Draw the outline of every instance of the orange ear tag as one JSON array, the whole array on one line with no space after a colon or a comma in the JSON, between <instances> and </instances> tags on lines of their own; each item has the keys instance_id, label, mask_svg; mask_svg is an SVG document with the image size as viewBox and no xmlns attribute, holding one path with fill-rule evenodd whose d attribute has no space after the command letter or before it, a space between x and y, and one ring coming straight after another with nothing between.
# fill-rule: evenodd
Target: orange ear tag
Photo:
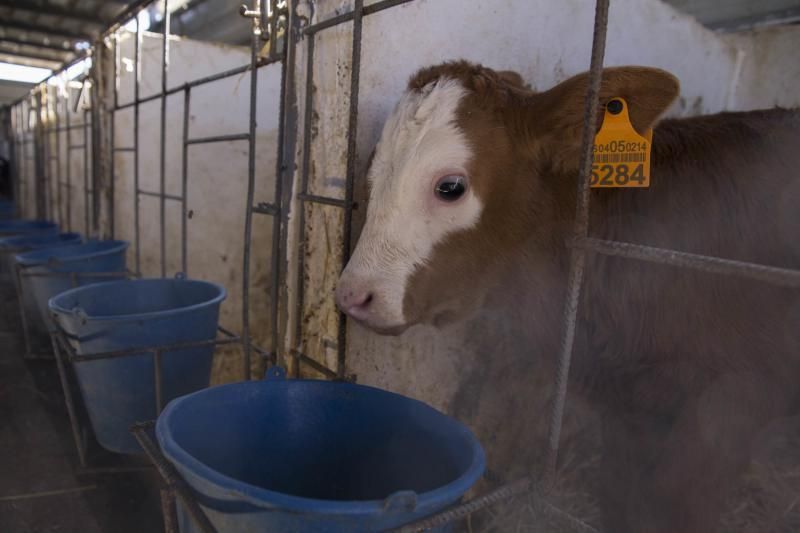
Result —
<instances>
[{"instance_id":1,"label":"orange ear tag","mask_svg":"<svg viewBox=\"0 0 800 533\"><path fill-rule=\"evenodd\" d=\"M592 174L590 184L591 188L650 187L650 160L653 129L648 130L644 136L639 135L631 124L626 101L621 98L614 98L607 103L602 125L594 140Z\"/></svg>"}]
</instances>

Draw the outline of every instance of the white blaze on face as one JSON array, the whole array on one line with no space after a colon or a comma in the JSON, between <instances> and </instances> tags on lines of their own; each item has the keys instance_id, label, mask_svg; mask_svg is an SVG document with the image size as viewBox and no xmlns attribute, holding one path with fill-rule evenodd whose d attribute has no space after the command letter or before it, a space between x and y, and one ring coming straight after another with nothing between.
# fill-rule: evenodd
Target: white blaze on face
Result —
<instances>
[{"instance_id":1,"label":"white blaze on face","mask_svg":"<svg viewBox=\"0 0 800 533\"><path fill-rule=\"evenodd\" d=\"M457 109L466 91L459 81L444 79L430 84L419 91L409 91L404 95L386 123L368 175L371 191L365 226L353 255L340 281L340 290L370 291L372 302L368 314L361 320L377 327L393 327L407 324L403 312L403 303L408 281L413 272L428 260L435 246L444 240L448 234L471 227L477 223L483 206L470 187L465 196L451 204L440 201L434 194L437 179L447 175L464 175L472 154L466 135L456 124Z\"/></svg>"}]
</instances>

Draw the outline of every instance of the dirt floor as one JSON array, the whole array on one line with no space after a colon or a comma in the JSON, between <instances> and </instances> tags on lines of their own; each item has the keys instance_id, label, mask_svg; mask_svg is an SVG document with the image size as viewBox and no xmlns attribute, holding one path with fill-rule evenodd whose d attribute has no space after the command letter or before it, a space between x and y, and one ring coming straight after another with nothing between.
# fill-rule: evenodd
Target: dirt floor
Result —
<instances>
[{"instance_id":1,"label":"dirt floor","mask_svg":"<svg viewBox=\"0 0 800 533\"><path fill-rule=\"evenodd\" d=\"M8 283L0 285L0 533L141 533L160 532L164 530L159 505L158 488L152 471L118 474L89 475L81 472L55 363L51 360L23 360L24 346L15 293ZM137 462L98 452L96 446L90 449L95 462L107 466L123 466ZM39 342L40 351L46 349L47 343Z\"/></svg>"}]
</instances>

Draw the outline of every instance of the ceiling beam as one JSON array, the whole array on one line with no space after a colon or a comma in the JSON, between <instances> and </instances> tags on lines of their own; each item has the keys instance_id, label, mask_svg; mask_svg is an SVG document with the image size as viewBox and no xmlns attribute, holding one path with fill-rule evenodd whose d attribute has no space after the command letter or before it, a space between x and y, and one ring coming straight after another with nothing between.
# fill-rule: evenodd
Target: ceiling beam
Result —
<instances>
[{"instance_id":1,"label":"ceiling beam","mask_svg":"<svg viewBox=\"0 0 800 533\"><path fill-rule=\"evenodd\" d=\"M0 46L0 54L42 60L60 64L64 62L65 57L55 57L48 55L33 52L14 50L6 47Z\"/></svg>"},{"instance_id":2,"label":"ceiling beam","mask_svg":"<svg viewBox=\"0 0 800 533\"><path fill-rule=\"evenodd\" d=\"M45 50L51 50L65 53L67 52L71 53L75 51L74 49L66 48L65 47L52 44L47 44L40 42L25 39L21 39L5 36L0 36L0 43L6 43L23 46L33 47Z\"/></svg>"},{"instance_id":3,"label":"ceiling beam","mask_svg":"<svg viewBox=\"0 0 800 533\"><path fill-rule=\"evenodd\" d=\"M0 7L12 8L16 10L42 15L56 16L70 19L82 23L86 23L104 26L107 22L93 14L64 8L53 4L47 3L43 5L31 5L30 2L22 0L0 0Z\"/></svg>"},{"instance_id":4,"label":"ceiling beam","mask_svg":"<svg viewBox=\"0 0 800 533\"><path fill-rule=\"evenodd\" d=\"M9 28L29 32L34 32L54 37L63 38L67 40L91 40L92 36L88 33L84 32L76 32L59 28L57 29L50 26L39 24L32 24L11 20L0 20L0 28Z\"/></svg>"}]
</instances>

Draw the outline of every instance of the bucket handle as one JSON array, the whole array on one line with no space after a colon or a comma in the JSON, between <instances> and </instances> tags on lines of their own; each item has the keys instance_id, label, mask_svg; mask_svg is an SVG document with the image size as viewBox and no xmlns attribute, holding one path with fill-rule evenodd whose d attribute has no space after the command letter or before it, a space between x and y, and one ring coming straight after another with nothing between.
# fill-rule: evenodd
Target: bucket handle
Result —
<instances>
[{"instance_id":1,"label":"bucket handle","mask_svg":"<svg viewBox=\"0 0 800 533\"><path fill-rule=\"evenodd\" d=\"M84 325L88 322L88 315L80 306L76 306L71 309L71 313L82 322L80 323Z\"/></svg>"},{"instance_id":2,"label":"bucket handle","mask_svg":"<svg viewBox=\"0 0 800 533\"><path fill-rule=\"evenodd\" d=\"M287 374L286 369L280 366L272 366L265 371L264 380L285 380Z\"/></svg>"},{"instance_id":3,"label":"bucket handle","mask_svg":"<svg viewBox=\"0 0 800 533\"><path fill-rule=\"evenodd\" d=\"M402 490L393 493L384 500L384 510L387 512L412 512L416 510L418 499L417 493L411 490Z\"/></svg>"}]
</instances>

